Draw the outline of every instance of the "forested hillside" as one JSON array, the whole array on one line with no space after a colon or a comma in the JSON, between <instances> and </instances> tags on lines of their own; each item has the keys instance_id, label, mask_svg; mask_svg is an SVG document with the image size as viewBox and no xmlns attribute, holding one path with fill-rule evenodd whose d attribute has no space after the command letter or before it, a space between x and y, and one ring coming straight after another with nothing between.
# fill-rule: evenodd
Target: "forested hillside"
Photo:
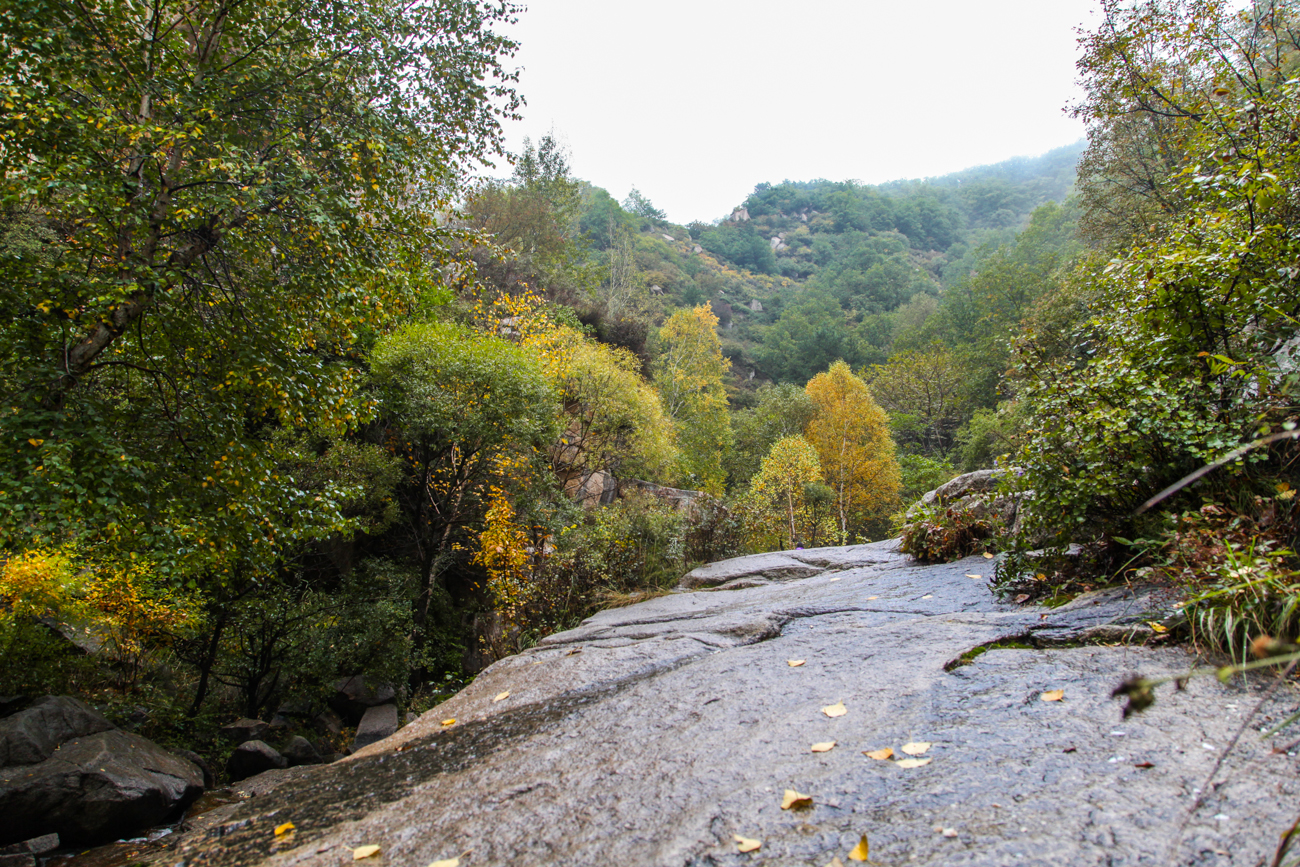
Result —
<instances>
[{"instance_id":1,"label":"forested hillside","mask_svg":"<svg viewBox=\"0 0 1300 867\"><path fill-rule=\"evenodd\" d=\"M280 717L303 729L337 679L362 673L421 710L491 662L606 607L664 592L693 565L741 553L902 537L923 558L1003 550L998 586L1030 599L1143 569L1184 586L1193 629L1239 651L1253 634L1296 638L1296 352L1300 194L1295 113L1300 30L1290 6L1156 3L1146 15L1111 2L1081 61L1089 142L930 180L765 182L721 219L675 226L637 189L622 198L582 180L582 163L548 135L526 144L501 177L502 122L521 106L507 62L516 46L496 32L516 10L465 0L426 5L360 0L348 14L327 0L99 6L43 0L0 6L0 282L11 316L0 325L0 547L0 694L78 693L147 733L223 758L215 727L235 716ZM964 470L996 467L1025 506L1019 536L989 515L942 505L901 520L915 498ZM1023 553L1085 542L1087 570ZM1223 465L1145 512L1141 504L1191 471Z\"/></svg>"}]
</instances>

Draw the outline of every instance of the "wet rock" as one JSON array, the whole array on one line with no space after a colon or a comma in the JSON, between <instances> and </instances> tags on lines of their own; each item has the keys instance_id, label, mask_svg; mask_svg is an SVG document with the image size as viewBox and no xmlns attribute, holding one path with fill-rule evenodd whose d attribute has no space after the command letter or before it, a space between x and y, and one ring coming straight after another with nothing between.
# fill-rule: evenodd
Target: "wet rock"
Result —
<instances>
[{"instance_id":1,"label":"wet rock","mask_svg":"<svg viewBox=\"0 0 1300 867\"><path fill-rule=\"evenodd\" d=\"M248 741L259 740L265 737L270 728L269 724L259 719L243 718L220 728L220 732L223 738L238 745Z\"/></svg>"},{"instance_id":2,"label":"wet rock","mask_svg":"<svg viewBox=\"0 0 1300 867\"><path fill-rule=\"evenodd\" d=\"M272 769L282 769L288 767L288 760L268 744L259 740L252 740L241 744L235 749L227 763L227 773L232 782L240 781Z\"/></svg>"},{"instance_id":3,"label":"wet rock","mask_svg":"<svg viewBox=\"0 0 1300 867\"><path fill-rule=\"evenodd\" d=\"M394 687L389 684L375 684L370 682L361 674L336 681L334 694L328 700L329 705L348 725L357 725L367 709L373 707L394 702L396 695Z\"/></svg>"},{"instance_id":4,"label":"wet rock","mask_svg":"<svg viewBox=\"0 0 1300 867\"><path fill-rule=\"evenodd\" d=\"M197 753L185 749L172 747L170 751L178 757L195 765L202 772L203 785L205 789L211 788L215 783L215 775L211 767L205 759Z\"/></svg>"},{"instance_id":5,"label":"wet rock","mask_svg":"<svg viewBox=\"0 0 1300 867\"><path fill-rule=\"evenodd\" d=\"M127 836L178 814L204 790L201 769L135 734L112 729L72 739L60 744L44 762L0 769L0 843L30 838L35 834L58 833L65 844L82 845Z\"/></svg>"},{"instance_id":6,"label":"wet rock","mask_svg":"<svg viewBox=\"0 0 1300 867\"><path fill-rule=\"evenodd\" d=\"M0 720L0 768L37 763L47 760L61 744L72 739L113 729L113 724L97 711L77 699L66 696L46 696L38 700L29 707Z\"/></svg>"},{"instance_id":7,"label":"wet rock","mask_svg":"<svg viewBox=\"0 0 1300 867\"><path fill-rule=\"evenodd\" d=\"M293 767L304 765L323 763L324 758L314 745L304 737L294 735L280 752L288 762L288 766Z\"/></svg>"},{"instance_id":8,"label":"wet rock","mask_svg":"<svg viewBox=\"0 0 1300 867\"><path fill-rule=\"evenodd\" d=\"M59 836L55 834L49 834L18 843L0 846L0 867L36 867L36 856L45 854L58 848L60 844Z\"/></svg>"},{"instance_id":9,"label":"wet rock","mask_svg":"<svg viewBox=\"0 0 1300 867\"><path fill-rule=\"evenodd\" d=\"M391 704L368 708L360 723L352 746L354 751L388 737L398 731L398 716L396 706Z\"/></svg>"},{"instance_id":10,"label":"wet rock","mask_svg":"<svg viewBox=\"0 0 1300 867\"><path fill-rule=\"evenodd\" d=\"M681 592L595 615L576 628L491 665L465 690L401 730L333 765L277 772L297 775L234 808L225 822L251 821L219 839L182 835L171 863L238 865L286 863L284 853L267 857L267 830L284 815L313 830L310 849L289 857L305 865L334 863L360 840L384 840L386 862L424 865L473 848L475 863L526 865L692 865L749 863L735 852L734 834L763 838L761 859L771 864L820 865L846 854L866 831L879 863L928 865L1147 864L1217 863L1213 851L1232 852L1222 863L1267 864L1300 799L1297 760L1256 737L1236 738L1263 691L1196 677L1181 693L1168 686L1144 715L1123 722L1110 692L1127 673L1170 674L1191 668L1193 656L1177 648L1028 645L1109 625L1124 627L1162 610L1158 593L1088 597L1057 610L1002 603L986 587L993 563L982 556L930 567L914 564L885 545L784 554L818 572L724 592ZM923 768L869 760L862 751L930 742ZM784 787L811 795L816 806L804 816L788 817L778 809ZM1203 804L1194 799L1230 742L1234 749ZM1279 722L1293 709L1278 690L1262 710ZM820 708L843 702L845 716L829 719ZM837 741L832 751L813 754L810 743Z\"/></svg>"},{"instance_id":11,"label":"wet rock","mask_svg":"<svg viewBox=\"0 0 1300 867\"><path fill-rule=\"evenodd\" d=\"M718 586L741 578L758 579L766 581L795 579L807 577L825 571L820 567L804 562L782 552L753 555L729 559L699 567L686 574L679 583L680 589L695 589Z\"/></svg>"}]
</instances>

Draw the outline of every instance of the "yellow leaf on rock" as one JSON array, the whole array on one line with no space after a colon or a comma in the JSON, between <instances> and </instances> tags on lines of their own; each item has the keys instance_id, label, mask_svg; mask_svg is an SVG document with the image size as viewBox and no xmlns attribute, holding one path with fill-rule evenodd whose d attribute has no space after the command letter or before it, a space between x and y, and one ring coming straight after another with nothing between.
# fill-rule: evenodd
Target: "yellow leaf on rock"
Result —
<instances>
[{"instance_id":1,"label":"yellow leaf on rock","mask_svg":"<svg viewBox=\"0 0 1300 867\"><path fill-rule=\"evenodd\" d=\"M781 809L785 810L796 809L802 809L812 807L813 803L811 796L802 794L792 789L785 789Z\"/></svg>"},{"instance_id":2,"label":"yellow leaf on rock","mask_svg":"<svg viewBox=\"0 0 1300 867\"><path fill-rule=\"evenodd\" d=\"M1047 702L1059 701L1063 700L1064 694L1063 688L1044 692L1040 696L1040 700Z\"/></svg>"},{"instance_id":3,"label":"yellow leaf on rock","mask_svg":"<svg viewBox=\"0 0 1300 867\"><path fill-rule=\"evenodd\" d=\"M427 867L459 867L460 863L459 857L447 859L445 859L432 862Z\"/></svg>"},{"instance_id":4,"label":"yellow leaf on rock","mask_svg":"<svg viewBox=\"0 0 1300 867\"><path fill-rule=\"evenodd\" d=\"M290 821L277 826L274 830L274 834L277 838L283 836L295 830L295 826Z\"/></svg>"},{"instance_id":5,"label":"yellow leaf on rock","mask_svg":"<svg viewBox=\"0 0 1300 867\"><path fill-rule=\"evenodd\" d=\"M982 556L986 559L993 559L994 555L988 552L983 552Z\"/></svg>"},{"instance_id":6,"label":"yellow leaf on rock","mask_svg":"<svg viewBox=\"0 0 1300 867\"><path fill-rule=\"evenodd\" d=\"M377 845L364 845L353 850L353 860L362 860L374 856L380 852L381 847Z\"/></svg>"},{"instance_id":7,"label":"yellow leaf on rock","mask_svg":"<svg viewBox=\"0 0 1300 867\"><path fill-rule=\"evenodd\" d=\"M964 576L970 579L978 580L982 578L982 575L977 573L968 573Z\"/></svg>"},{"instance_id":8,"label":"yellow leaf on rock","mask_svg":"<svg viewBox=\"0 0 1300 867\"><path fill-rule=\"evenodd\" d=\"M822 708L822 712L827 716L833 718L842 716L846 714L847 710L842 701L840 701L833 705L827 706Z\"/></svg>"},{"instance_id":9,"label":"yellow leaf on rock","mask_svg":"<svg viewBox=\"0 0 1300 867\"><path fill-rule=\"evenodd\" d=\"M924 754L930 747L932 743L926 742L909 742L901 747L902 752L912 756L919 756Z\"/></svg>"},{"instance_id":10,"label":"yellow leaf on rock","mask_svg":"<svg viewBox=\"0 0 1300 867\"><path fill-rule=\"evenodd\" d=\"M867 599L868 601L872 600L876 600L879 599L879 595L868 596Z\"/></svg>"},{"instance_id":11,"label":"yellow leaf on rock","mask_svg":"<svg viewBox=\"0 0 1300 867\"><path fill-rule=\"evenodd\" d=\"M911 758L898 761L895 763L899 768L911 769L923 766L931 762L932 758Z\"/></svg>"},{"instance_id":12,"label":"yellow leaf on rock","mask_svg":"<svg viewBox=\"0 0 1300 867\"><path fill-rule=\"evenodd\" d=\"M788 667L799 667L805 664L806 660L800 659L796 660L792 659L788 661Z\"/></svg>"},{"instance_id":13,"label":"yellow leaf on rock","mask_svg":"<svg viewBox=\"0 0 1300 867\"><path fill-rule=\"evenodd\" d=\"M453 726L456 722L456 718L449 718L441 721L441 726L446 727Z\"/></svg>"},{"instance_id":14,"label":"yellow leaf on rock","mask_svg":"<svg viewBox=\"0 0 1300 867\"><path fill-rule=\"evenodd\" d=\"M836 741L830 741L828 742L822 742L816 743L811 746L811 751L816 753L829 751L836 745Z\"/></svg>"},{"instance_id":15,"label":"yellow leaf on rock","mask_svg":"<svg viewBox=\"0 0 1300 867\"><path fill-rule=\"evenodd\" d=\"M737 834L733 836L737 844L737 850L742 853L757 851L761 847L762 843L760 840L747 838Z\"/></svg>"},{"instance_id":16,"label":"yellow leaf on rock","mask_svg":"<svg viewBox=\"0 0 1300 867\"><path fill-rule=\"evenodd\" d=\"M876 760L881 761L887 760L893 757L894 754L892 748L887 747L882 749L871 751L864 751L864 755Z\"/></svg>"},{"instance_id":17,"label":"yellow leaf on rock","mask_svg":"<svg viewBox=\"0 0 1300 867\"><path fill-rule=\"evenodd\" d=\"M869 847L867 837L864 833L860 838L859 842L848 855L849 859L853 861L866 862L869 860Z\"/></svg>"},{"instance_id":18,"label":"yellow leaf on rock","mask_svg":"<svg viewBox=\"0 0 1300 867\"><path fill-rule=\"evenodd\" d=\"M1154 632L1160 634L1168 632L1168 628L1162 624L1157 622L1152 621L1148 623Z\"/></svg>"},{"instance_id":19,"label":"yellow leaf on rock","mask_svg":"<svg viewBox=\"0 0 1300 867\"><path fill-rule=\"evenodd\" d=\"M509 691L503 691L495 696L492 701L494 703L499 702L509 697L510 693Z\"/></svg>"}]
</instances>

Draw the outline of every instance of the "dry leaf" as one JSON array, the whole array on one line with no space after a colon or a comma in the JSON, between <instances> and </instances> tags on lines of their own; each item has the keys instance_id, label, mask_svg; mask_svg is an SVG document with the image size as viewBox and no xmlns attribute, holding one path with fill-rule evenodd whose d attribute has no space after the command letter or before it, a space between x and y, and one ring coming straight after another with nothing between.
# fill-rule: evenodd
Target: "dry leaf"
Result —
<instances>
[{"instance_id":1,"label":"dry leaf","mask_svg":"<svg viewBox=\"0 0 1300 867\"><path fill-rule=\"evenodd\" d=\"M806 660L800 659L796 660L792 659L788 661L788 667L799 667L805 664Z\"/></svg>"},{"instance_id":2,"label":"dry leaf","mask_svg":"<svg viewBox=\"0 0 1300 867\"><path fill-rule=\"evenodd\" d=\"M864 751L864 755L876 760L883 761L892 758L894 754L892 748L885 748L873 751Z\"/></svg>"},{"instance_id":3,"label":"dry leaf","mask_svg":"<svg viewBox=\"0 0 1300 867\"><path fill-rule=\"evenodd\" d=\"M827 742L822 742L816 743L811 746L811 751L815 753L826 752L835 747L836 743L835 741L831 741Z\"/></svg>"},{"instance_id":4,"label":"dry leaf","mask_svg":"<svg viewBox=\"0 0 1300 867\"><path fill-rule=\"evenodd\" d=\"M1013 601L1018 604L1024 603L1030 599L1030 595L1023 593L1016 596Z\"/></svg>"},{"instance_id":5,"label":"dry leaf","mask_svg":"<svg viewBox=\"0 0 1300 867\"><path fill-rule=\"evenodd\" d=\"M1045 702L1062 701L1064 696L1064 693L1063 689L1057 689L1044 692L1040 695L1040 700Z\"/></svg>"},{"instance_id":6,"label":"dry leaf","mask_svg":"<svg viewBox=\"0 0 1300 867\"><path fill-rule=\"evenodd\" d=\"M982 578L982 574L972 573L968 573L964 576L970 579L978 580Z\"/></svg>"},{"instance_id":7,"label":"dry leaf","mask_svg":"<svg viewBox=\"0 0 1300 867\"><path fill-rule=\"evenodd\" d=\"M1160 623L1152 621L1147 623L1152 629L1152 630L1158 634L1167 633L1169 628Z\"/></svg>"},{"instance_id":8,"label":"dry leaf","mask_svg":"<svg viewBox=\"0 0 1300 867\"><path fill-rule=\"evenodd\" d=\"M929 594L922 596L921 599L930 599L934 598L933 594Z\"/></svg>"},{"instance_id":9,"label":"dry leaf","mask_svg":"<svg viewBox=\"0 0 1300 867\"><path fill-rule=\"evenodd\" d=\"M802 794L792 789L785 789L781 809L785 810L796 809L802 809L812 807L813 803L811 796Z\"/></svg>"},{"instance_id":10,"label":"dry leaf","mask_svg":"<svg viewBox=\"0 0 1300 867\"><path fill-rule=\"evenodd\" d=\"M1143 762L1137 763L1133 766L1140 769L1149 769L1155 767L1154 763L1148 762Z\"/></svg>"},{"instance_id":11,"label":"dry leaf","mask_svg":"<svg viewBox=\"0 0 1300 867\"><path fill-rule=\"evenodd\" d=\"M459 857L440 860L429 863L428 867L459 867L460 863Z\"/></svg>"},{"instance_id":12,"label":"dry leaf","mask_svg":"<svg viewBox=\"0 0 1300 867\"><path fill-rule=\"evenodd\" d=\"M858 843L850 852L848 856L851 861L866 862L869 860L869 846L866 834L860 836L860 839Z\"/></svg>"},{"instance_id":13,"label":"dry leaf","mask_svg":"<svg viewBox=\"0 0 1300 867\"><path fill-rule=\"evenodd\" d=\"M381 847L377 845L364 845L353 850L353 860L362 860L374 856L380 852Z\"/></svg>"},{"instance_id":14,"label":"dry leaf","mask_svg":"<svg viewBox=\"0 0 1300 867\"><path fill-rule=\"evenodd\" d=\"M912 756L919 756L924 754L930 747L932 743L926 742L909 742L901 747L902 752Z\"/></svg>"},{"instance_id":15,"label":"dry leaf","mask_svg":"<svg viewBox=\"0 0 1300 867\"><path fill-rule=\"evenodd\" d=\"M993 559L994 555L988 552L983 552L982 556L986 559Z\"/></svg>"},{"instance_id":16,"label":"dry leaf","mask_svg":"<svg viewBox=\"0 0 1300 867\"><path fill-rule=\"evenodd\" d=\"M837 857L833 857L831 861L825 867L844 867L843 862Z\"/></svg>"},{"instance_id":17,"label":"dry leaf","mask_svg":"<svg viewBox=\"0 0 1300 867\"><path fill-rule=\"evenodd\" d=\"M945 837L950 838L954 838L958 836L958 832L952 828L942 828L940 833Z\"/></svg>"},{"instance_id":18,"label":"dry leaf","mask_svg":"<svg viewBox=\"0 0 1300 867\"><path fill-rule=\"evenodd\" d=\"M911 758L897 761L895 764L901 768L910 769L923 766L931 762L932 758Z\"/></svg>"},{"instance_id":19,"label":"dry leaf","mask_svg":"<svg viewBox=\"0 0 1300 867\"><path fill-rule=\"evenodd\" d=\"M295 826L290 821L277 826L274 830L274 835L277 837L281 837L295 830Z\"/></svg>"},{"instance_id":20,"label":"dry leaf","mask_svg":"<svg viewBox=\"0 0 1300 867\"><path fill-rule=\"evenodd\" d=\"M449 718L441 721L441 727L448 727L453 725L457 722L455 718Z\"/></svg>"},{"instance_id":21,"label":"dry leaf","mask_svg":"<svg viewBox=\"0 0 1300 867\"><path fill-rule=\"evenodd\" d=\"M842 716L846 714L847 710L842 701L840 701L833 705L827 706L822 708L822 712L827 716L833 718Z\"/></svg>"},{"instance_id":22,"label":"dry leaf","mask_svg":"<svg viewBox=\"0 0 1300 867\"><path fill-rule=\"evenodd\" d=\"M762 843L760 840L747 838L737 834L733 836L737 844L737 850L742 853L746 853L756 851L761 847Z\"/></svg>"},{"instance_id":23,"label":"dry leaf","mask_svg":"<svg viewBox=\"0 0 1300 867\"><path fill-rule=\"evenodd\" d=\"M499 702L509 697L510 693L509 691L505 691L496 695L493 699L493 703Z\"/></svg>"},{"instance_id":24,"label":"dry leaf","mask_svg":"<svg viewBox=\"0 0 1300 867\"><path fill-rule=\"evenodd\" d=\"M879 599L879 595L868 596L867 599L868 601L873 600Z\"/></svg>"}]
</instances>

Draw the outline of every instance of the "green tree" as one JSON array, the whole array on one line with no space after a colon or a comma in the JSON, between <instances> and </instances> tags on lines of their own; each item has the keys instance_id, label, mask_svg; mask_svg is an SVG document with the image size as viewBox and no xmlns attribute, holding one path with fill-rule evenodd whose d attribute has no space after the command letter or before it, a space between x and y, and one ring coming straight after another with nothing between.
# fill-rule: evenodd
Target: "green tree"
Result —
<instances>
[{"instance_id":1,"label":"green tree","mask_svg":"<svg viewBox=\"0 0 1300 867\"><path fill-rule=\"evenodd\" d=\"M800 435L816 412L814 404L805 389L790 383L776 384L766 383L758 390L758 403L754 408L741 410L733 414L732 422L735 440L735 445L726 462L731 485L737 487L746 484L758 470L763 459L776 441L787 437Z\"/></svg>"},{"instance_id":2,"label":"green tree","mask_svg":"<svg viewBox=\"0 0 1300 867\"><path fill-rule=\"evenodd\" d=\"M511 455L522 455L525 462L537 459L559 434L556 395L546 381L536 352L448 323L411 324L378 342L373 354L373 379L382 399L381 421L387 446L406 460L407 478L397 489L413 558L419 565L419 599L415 610L417 626L426 623L440 573L448 566L455 545L470 542L468 527L482 520L490 494L489 484L498 478L503 461Z\"/></svg>"},{"instance_id":3,"label":"green tree","mask_svg":"<svg viewBox=\"0 0 1300 867\"><path fill-rule=\"evenodd\" d=\"M941 456L951 448L953 433L964 422L968 403L966 392L966 369L952 353L941 345L935 345L924 351L908 350L894 354L886 364L872 366L866 375L870 390L880 405L888 412L901 442L908 444L916 451L932 456Z\"/></svg>"},{"instance_id":4,"label":"green tree","mask_svg":"<svg viewBox=\"0 0 1300 867\"><path fill-rule=\"evenodd\" d=\"M355 345L436 287L450 248L437 220L463 170L500 148L499 119L519 105L500 60L515 48L491 26L513 15L513 8L458 0L433 5L366 0L344 8L327 0L86 5L60 0L33 0L0 6L0 194L6 234L0 248L0 280L9 314L0 326L0 427L7 442L27 444L0 460L0 542L10 547L38 537L85 533L154 552L191 572L229 572L237 561L268 562L299 540L339 529L337 505L329 494L307 497L278 471L267 434L279 425L341 430L368 412L355 398ZM43 239L44 255L28 255L12 232L33 225Z\"/></svg>"},{"instance_id":5,"label":"green tree","mask_svg":"<svg viewBox=\"0 0 1300 867\"><path fill-rule=\"evenodd\" d=\"M663 325L658 334L659 345L654 364L654 381L667 411L678 426L678 439L684 484L720 496L725 483L724 456L731 448L732 438L726 393L723 380L731 364L723 357L716 329L718 320L707 304L692 309L676 311Z\"/></svg>"}]
</instances>

